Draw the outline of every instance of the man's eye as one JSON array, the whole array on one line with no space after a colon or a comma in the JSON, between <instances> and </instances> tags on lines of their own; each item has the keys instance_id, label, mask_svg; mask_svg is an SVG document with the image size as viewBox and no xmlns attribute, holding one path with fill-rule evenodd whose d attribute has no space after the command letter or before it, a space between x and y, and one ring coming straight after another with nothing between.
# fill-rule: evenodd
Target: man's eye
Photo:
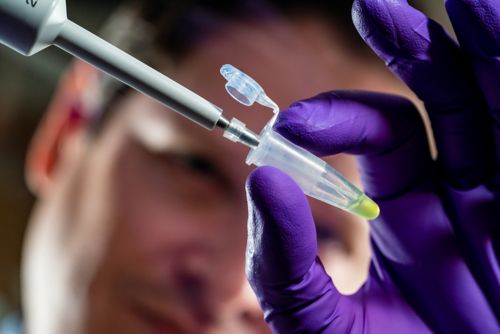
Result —
<instances>
[{"instance_id":1,"label":"man's eye","mask_svg":"<svg viewBox=\"0 0 500 334\"><path fill-rule=\"evenodd\" d=\"M190 176L194 178L201 178L208 182L213 182L219 186L222 190L231 190L231 183L229 179L211 159L200 153L184 152L170 152L164 157L168 166L174 170L177 170L176 174L180 177L183 173L186 176Z\"/></svg>"},{"instance_id":2,"label":"man's eye","mask_svg":"<svg viewBox=\"0 0 500 334\"><path fill-rule=\"evenodd\" d=\"M203 156L195 154L177 154L176 160L186 168L191 170L191 171L209 176L219 177L220 172L210 160Z\"/></svg>"}]
</instances>

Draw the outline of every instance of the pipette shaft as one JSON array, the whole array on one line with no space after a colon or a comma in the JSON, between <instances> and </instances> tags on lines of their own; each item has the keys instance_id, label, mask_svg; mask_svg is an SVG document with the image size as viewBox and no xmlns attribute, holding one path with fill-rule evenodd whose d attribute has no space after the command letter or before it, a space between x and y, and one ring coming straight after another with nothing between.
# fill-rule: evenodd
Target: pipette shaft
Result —
<instances>
[{"instance_id":1,"label":"pipette shaft","mask_svg":"<svg viewBox=\"0 0 500 334\"><path fill-rule=\"evenodd\" d=\"M214 129L221 116L222 110L213 104L159 72L71 21L67 20L62 27L60 32L53 44L73 55L93 65L128 85L166 105L204 127L208 129Z\"/></svg>"},{"instance_id":2,"label":"pipette shaft","mask_svg":"<svg viewBox=\"0 0 500 334\"><path fill-rule=\"evenodd\" d=\"M217 127L232 130L230 122L221 115L223 110L195 93L114 46L71 21L67 18L65 0L24 1L16 0L0 0L0 42L26 56L30 56L51 45L55 45L75 56L93 65L128 85L160 102L207 129L211 130ZM237 129L241 134L241 143L254 148L258 143L258 136L247 128Z\"/></svg>"}]
</instances>

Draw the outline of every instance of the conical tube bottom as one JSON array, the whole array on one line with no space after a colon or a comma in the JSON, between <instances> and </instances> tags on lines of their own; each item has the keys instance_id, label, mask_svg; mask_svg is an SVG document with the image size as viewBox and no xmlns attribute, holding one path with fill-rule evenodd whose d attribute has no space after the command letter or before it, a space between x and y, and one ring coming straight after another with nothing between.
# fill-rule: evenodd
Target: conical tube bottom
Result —
<instances>
[{"instance_id":1,"label":"conical tube bottom","mask_svg":"<svg viewBox=\"0 0 500 334\"><path fill-rule=\"evenodd\" d=\"M364 194L359 197L357 201L356 201L347 208L347 210L353 213L366 219L371 220L375 219L379 216L380 210L379 206L372 200Z\"/></svg>"}]
</instances>

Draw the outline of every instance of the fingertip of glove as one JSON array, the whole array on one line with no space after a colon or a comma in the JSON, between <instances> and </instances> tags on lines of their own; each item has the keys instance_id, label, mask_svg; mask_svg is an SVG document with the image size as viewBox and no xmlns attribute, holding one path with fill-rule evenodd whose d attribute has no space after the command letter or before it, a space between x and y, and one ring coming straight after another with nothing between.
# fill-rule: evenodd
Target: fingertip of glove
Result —
<instances>
[{"instance_id":1,"label":"fingertip of glove","mask_svg":"<svg viewBox=\"0 0 500 334\"><path fill-rule=\"evenodd\" d=\"M277 120L273 127L275 131L294 143L320 156L327 154L339 153L342 149L340 144L337 151L332 151L332 143L333 138L327 129L334 127L338 120L338 116L343 116L339 109L343 109L343 97L334 92L325 92L311 98L294 103L288 108L279 113ZM341 133L343 129L338 129ZM339 135L338 138L343 137Z\"/></svg>"},{"instance_id":2,"label":"fingertip of glove","mask_svg":"<svg viewBox=\"0 0 500 334\"><path fill-rule=\"evenodd\" d=\"M352 9L352 17L354 25L360 35L373 49L381 58L387 61L386 54L393 54L399 50L396 22L394 20L394 12L401 10L401 5L397 2L391 2L375 0L374 1L362 0L355 0Z\"/></svg>"},{"instance_id":3,"label":"fingertip of glove","mask_svg":"<svg viewBox=\"0 0 500 334\"><path fill-rule=\"evenodd\" d=\"M269 166L262 166L253 171L247 179L246 188L248 199L248 203L254 211L258 211L260 220L268 221L273 224L288 224L292 217L299 219L307 219L310 214L310 209L306 198L303 192L290 176L276 168Z\"/></svg>"},{"instance_id":4,"label":"fingertip of glove","mask_svg":"<svg viewBox=\"0 0 500 334\"><path fill-rule=\"evenodd\" d=\"M319 156L323 156L345 152L357 154L374 154L381 150L386 150L388 146L393 146L408 138L408 134L414 130L420 130L422 123L418 111L411 101L402 97L388 94L358 91L335 91L321 94L315 97L300 102L281 112L274 126L274 130L296 144Z\"/></svg>"},{"instance_id":5,"label":"fingertip of glove","mask_svg":"<svg viewBox=\"0 0 500 334\"><path fill-rule=\"evenodd\" d=\"M295 102L286 109L279 113L277 121L274 126L274 129L278 131L284 129L291 127L314 128L318 128L323 119L328 116L328 111L331 110L331 105L336 96L336 92L325 92L300 101Z\"/></svg>"},{"instance_id":6,"label":"fingertip of glove","mask_svg":"<svg viewBox=\"0 0 500 334\"><path fill-rule=\"evenodd\" d=\"M263 166L257 168L251 172L246 181L246 191L252 200L257 200L264 197L267 199L272 199L276 201L280 200L281 196L278 195L282 191L289 193L291 191L292 193L297 192L301 192L300 188L297 186L289 176L278 169L270 166Z\"/></svg>"},{"instance_id":7,"label":"fingertip of glove","mask_svg":"<svg viewBox=\"0 0 500 334\"><path fill-rule=\"evenodd\" d=\"M431 52L435 55L456 46L453 41L440 25L430 19L420 11L412 7L405 1L369 0L355 0L352 9L353 22L360 35L383 60L388 64L399 58L410 60L426 61L430 56L428 49L432 38L434 48ZM435 45L439 45L444 51L436 50Z\"/></svg>"},{"instance_id":8,"label":"fingertip of glove","mask_svg":"<svg viewBox=\"0 0 500 334\"><path fill-rule=\"evenodd\" d=\"M442 26L411 6L406 1L370 0L356 0L353 7L353 21L361 36L370 47L386 64L399 77L427 104L433 106L439 106L471 94L470 85L471 79L470 74L466 65L464 55L458 44L446 31ZM436 94L437 90L441 94Z\"/></svg>"}]
</instances>

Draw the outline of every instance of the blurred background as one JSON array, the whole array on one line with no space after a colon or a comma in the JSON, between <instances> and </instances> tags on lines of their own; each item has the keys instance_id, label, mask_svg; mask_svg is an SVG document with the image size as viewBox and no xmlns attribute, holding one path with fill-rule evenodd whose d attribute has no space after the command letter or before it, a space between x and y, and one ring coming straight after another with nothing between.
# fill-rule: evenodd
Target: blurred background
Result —
<instances>
[{"instance_id":1,"label":"blurred background","mask_svg":"<svg viewBox=\"0 0 500 334\"><path fill-rule=\"evenodd\" d=\"M24 178L24 164L27 148L36 127L44 113L60 76L72 58L56 48L49 48L31 57L24 57L1 45L0 50L0 333L8 333L10 327L15 325L20 314L20 299L19 276L21 251L24 231L34 200L26 185ZM98 30L109 14L120 1L116 0L67 0L68 17L92 31Z\"/></svg>"},{"instance_id":2,"label":"blurred background","mask_svg":"<svg viewBox=\"0 0 500 334\"><path fill-rule=\"evenodd\" d=\"M24 231L34 200L26 186L24 178L24 164L26 151L37 124L42 117L60 76L72 58L56 48L49 48L29 58L24 57L0 45L0 334L9 333L9 326L17 326L21 315L19 279L20 261ZM121 1L117 0L67 0L68 17L93 32L97 32L109 14ZM449 30L450 26L445 14L442 1L409 1L426 12L433 18L442 22Z\"/></svg>"}]
</instances>

